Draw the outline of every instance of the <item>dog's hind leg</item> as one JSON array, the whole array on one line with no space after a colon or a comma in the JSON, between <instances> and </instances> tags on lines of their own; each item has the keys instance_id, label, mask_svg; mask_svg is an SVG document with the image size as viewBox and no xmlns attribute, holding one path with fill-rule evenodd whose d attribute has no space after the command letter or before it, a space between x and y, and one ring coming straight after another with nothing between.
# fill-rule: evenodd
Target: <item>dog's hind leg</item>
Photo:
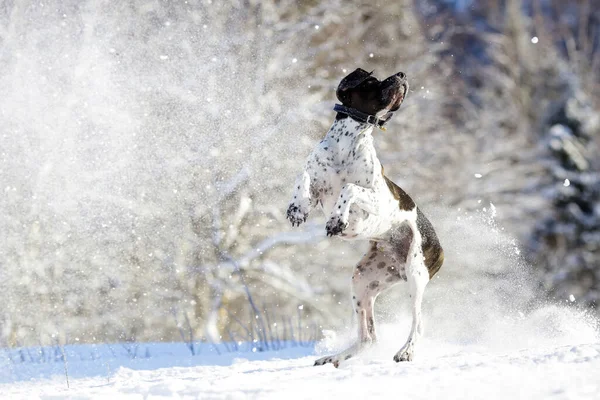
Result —
<instances>
[{"instance_id":1,"label":"dog's hind leg","mask_svg":"<svg viewBox=\"0 0 600 400\"><path fill-rule=\"evenodd\" d=\"M383 291L397 283L401 280L400 272L397 261L389 252L378 250L376 243L372 243L371 249L361 260L356 267L352 278L353 294L353 306L358 318L358 339L356 343L344 351L336 355L324 357L316 361L314 365L323 365L327 363L331 363L338 367L340 363L356 355L376 341L376 336L374 316L374 303L377 296Z\"/></svg>"},{"instance_id":2,"label":"dog's hind leg","mask_svg":"<svg viewBox=\"0 0 600 400\"><path fill-rule=\"evenodd\" d=\"M424 262L424 257L421 248L421 236L416 231L412 231L416 233L412 241L407 258L406 275L407 281L409 285L409 291L412 301L412 324L408 339L404 346L398 351L394 357L395 362L406 361L411 361L414 356L415 347L423 332L423 326L421 309L422 301L426 285L429 281L429 274Z\"/></svg>"}]
</instances>

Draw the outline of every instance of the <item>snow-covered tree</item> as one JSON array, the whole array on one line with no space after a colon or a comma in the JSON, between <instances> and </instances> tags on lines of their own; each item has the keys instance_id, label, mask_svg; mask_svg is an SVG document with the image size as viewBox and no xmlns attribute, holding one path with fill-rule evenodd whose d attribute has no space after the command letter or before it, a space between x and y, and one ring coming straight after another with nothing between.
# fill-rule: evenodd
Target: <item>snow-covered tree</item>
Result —
<instances>
[{"instance_id":1,"label":"snow-covered tree","mask_svg":"<svg viewBox=\"0 0 600 400\"><path fill-rule=\"evenodd\" d=\"M261 1L67 1L32 4L9 2L0 7L0 197L0 343L14 345L66 341L169 340L191 339L228 340L261 314L277 317L299 315L325 328L348 323L347 302L350 270L363 251L362 247L324 238L318 212L305 228L291 230L284 215L293 181L310 149L332 122L335 87L341 78L356 67L371 69L380 77L400 71L407 73L412 90L386 132L377 132L376 143L387 174L412 194L426 212L444 207L472 211L491 201L497 206L499 224L521 239L527 239L535 222L546 216L544 209L556 201L538 190L548 184L548 168L538 160L546 154L547 114L561 96L561 75L566 71L578 77L594 108L598 100L596 42L581 39L597 28L598 14L592 6L583 36L557 40L551 34L577 31L569 18L553 21L547 9L525 1L401 1L376 4L370 1ZM577 17L589 1L578 8L568 4L560 15Z\"/></svg>"}]
</instances>

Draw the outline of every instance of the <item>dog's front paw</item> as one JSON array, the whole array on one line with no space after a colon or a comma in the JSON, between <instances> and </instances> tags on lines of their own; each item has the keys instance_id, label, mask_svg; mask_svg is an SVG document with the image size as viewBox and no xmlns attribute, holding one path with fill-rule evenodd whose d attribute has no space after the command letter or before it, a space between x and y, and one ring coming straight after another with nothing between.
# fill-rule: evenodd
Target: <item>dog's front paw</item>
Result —
<instances>
[{"instance_id":1,"label":"dog's front paw","mask_svg":"<svg viewBox=\"0 0 600 400\"><path fill-rule=\"evenodd\" d=\"M295 203L291 203L288 208L287 213L287 219L291 222L292 226L299 226L301 223L306 222L308 216L308 212L304 211L304 209L299 205Z\"/></svg>"},{"instance_id":2,"label":"dog's front paw","mask_svg":"<svg viewBox=\"0 0 600 400\"><path fill-rule=\"evenodd\" d=\"M347 222L343 222L341 218L338 216L334 216L329 219L329 220L326 225L326 228L327 236L331 236L338 235L342 234L345 229L347 228L348 224Z\"/></svg>"}]
</instances>

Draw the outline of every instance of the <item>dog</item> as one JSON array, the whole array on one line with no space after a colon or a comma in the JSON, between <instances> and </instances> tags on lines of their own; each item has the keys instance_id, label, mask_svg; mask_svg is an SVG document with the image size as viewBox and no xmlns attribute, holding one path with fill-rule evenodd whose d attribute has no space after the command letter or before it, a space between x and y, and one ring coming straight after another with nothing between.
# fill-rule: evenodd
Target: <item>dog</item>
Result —
<instances>
[{"instance_id":1,"label":"dog","mask_svg":"<svg viewBox=\"0 0 600 400\"><path fill-rule=\"evenodd\" d=\"M336 118L326 135L308 157L304 169L296 181L293 196L287 211L287 217L293 226L298 226L305 221L313 208L320 206L329 218L325 227L328 236L337 236L349 240L370 240L370 249L355 267L352 278L353 306L358 318L358 341L345 351L316 360L315 365L333 364L336 368L344 361L358 354L377 340L374 321L374 301L380 293L402 281L407 281L412 302L412 325L407 341L393 358L396 362L413 360L417 342L423 331L421 304L426 285L439 270L444 260L443 250L432 225L408 194L384 175L384 171L375 151L372 134L375 128L385 129L385 125L402 103L408 92L409 87L405 73L400 72L381 81L365 70L359 68L342 79L336 91L337 97L342 104L335 104Z\"/></svg>"}]
</instances>

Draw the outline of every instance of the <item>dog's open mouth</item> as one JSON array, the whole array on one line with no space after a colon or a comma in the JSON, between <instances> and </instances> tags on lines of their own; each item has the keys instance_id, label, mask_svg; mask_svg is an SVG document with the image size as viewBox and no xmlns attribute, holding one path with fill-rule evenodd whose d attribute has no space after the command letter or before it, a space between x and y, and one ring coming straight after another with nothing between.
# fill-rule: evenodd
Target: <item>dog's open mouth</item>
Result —
<instances>
[{"instance_id":1,"label":"dog's open mouth","mask_svg":"<svg viewBox=\"0 0 600 400\"><path fill-rule=\"evenodd\" d=\"M400 89L400 90L393 98L393 100L391 104L391 110L395 111L396 110L400 107L403 102L405 95L406 94L402 93L402 89Z\"/></svg>"},{"instance_id":2,"label":"dog's open mouth","mask_svg":"<svg viewBox=\"0 0 600 400\"><path fill-rule=\"evenodd\" d=\"M399 108L403 102L407 94L408 90L408 84L405 82L403 82L400 87L398 91L397 95L394 101L394 103L396 107L394 108Z\"/></svg>"},{"instance_id":3,"label":"dog's open mouth","mask_svg":"<svg viewBox=\"0 0 600 400\"><path fill-rule=\"evenodd\" d=\"M389 103L389 109L393 111L397 110L401 105L405 98L408 90L408 86L406 82L400 80L395 76L390 78L397 78L391 81L388 87L384 89L382 93L383 99L391 99Z\"/></svg>"},{"instance_id":4,"label":"dog's open mouth","mask_svg":"<svg viewBox=\"0 0 600 400\"><path fill-rule=\"evenodd\" d=\"M400 104L403 102L405 96L404 93L399 93L397 99L396 97L396 101L399 105Z\"/></svg>"}]
</instances>

